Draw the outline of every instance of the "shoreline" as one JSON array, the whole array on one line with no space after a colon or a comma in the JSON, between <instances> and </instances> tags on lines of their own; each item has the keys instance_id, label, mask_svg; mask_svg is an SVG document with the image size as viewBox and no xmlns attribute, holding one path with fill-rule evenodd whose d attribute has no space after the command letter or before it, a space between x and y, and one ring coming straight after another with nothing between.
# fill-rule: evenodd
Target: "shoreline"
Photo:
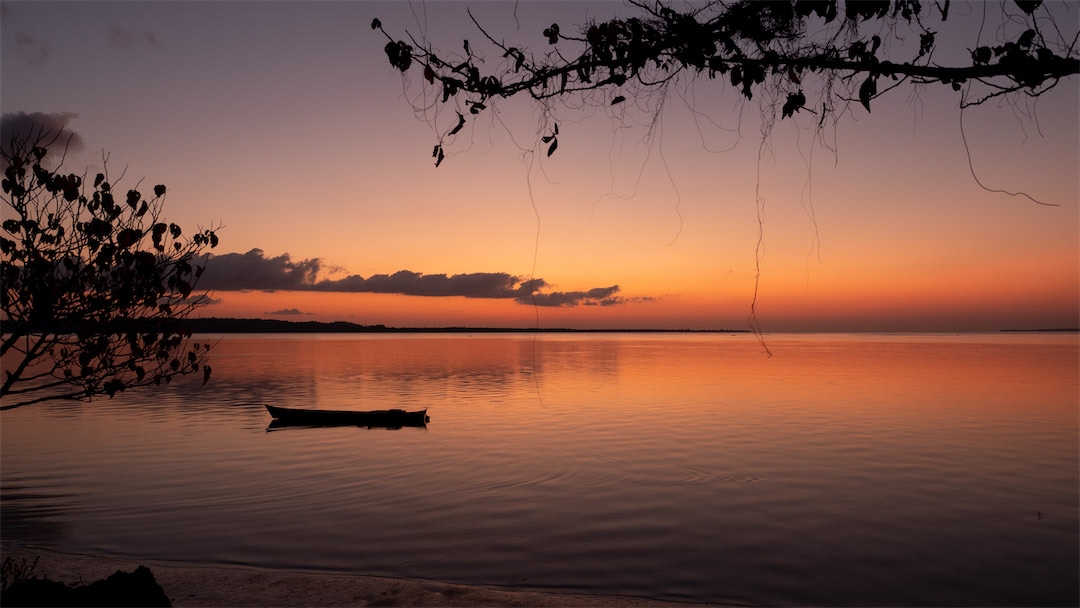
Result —
<instances>
[{"instance_id":1,"label":"shoreline","mask_svg":"<svg viewBox=\"0 0 1080 608\"><path fill-rule=\"evenodd\" d=\"M106 577L119 570L129 572L141 565L148 567L174 607L281 607L444 606L465 607L488 606L537 607L681 607L706 605L628 596L500 588L496 586L464 585L427 580L267 569L240 565L231 566L197 565L157 560L66 553L52 549L5 545L0 550L0 559L12 558L17 563L39 561L32 575L72 585L84 585Z\"/></svg>"}]
</instances>

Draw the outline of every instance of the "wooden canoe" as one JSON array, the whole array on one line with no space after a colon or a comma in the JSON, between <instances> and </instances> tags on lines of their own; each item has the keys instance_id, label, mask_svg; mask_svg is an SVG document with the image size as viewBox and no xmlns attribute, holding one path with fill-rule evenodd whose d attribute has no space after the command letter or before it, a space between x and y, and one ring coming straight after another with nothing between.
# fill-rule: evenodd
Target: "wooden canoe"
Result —
<instances>
[{"instance_id":1,"label":"wooden canoe","mask_svg":"<svg viewBox=\"0 0 1080 608\"><path fill-rule=\"evenodd\" d=\"M300 409L266 405L267 410L277 423L318 426L319 425L331 425L340 426L349 425L392 428L406 427L424 427L429 420L426 414L427 410L409 411L398 409L367 411L353 411Z\"/></svg>"}]
</instances>

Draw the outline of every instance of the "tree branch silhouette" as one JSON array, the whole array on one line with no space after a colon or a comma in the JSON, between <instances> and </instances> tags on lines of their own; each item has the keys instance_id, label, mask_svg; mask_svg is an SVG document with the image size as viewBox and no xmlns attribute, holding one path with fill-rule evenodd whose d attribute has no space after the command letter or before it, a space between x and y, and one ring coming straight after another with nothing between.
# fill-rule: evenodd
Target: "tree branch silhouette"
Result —
<instances>
[{"instance_id":1,"label":"tree branch silhouette","mask_svg":"<svg viewBox=\"0 0 1080 608\"><path fill-rule=\"evenodd\" d=\"M387 38L384 53L408 85L411 73L420 72L426 87L438 93L432 104L453 108L458 118L451 129L439 129L432 156L437 167L445 160L444 143L456 136L471 119L502 98L525 97L538 101L543 118L537 144L546 146L547 157L558 150L559 123L551 119L551 101L581 94L586 103L609 106L664 97L668 87L679 78L715 80L727 84L742 98L762 100L763 146L774 123L809 111L819 131L857 103L869 112L877 99L903 86L944 85L959 93L957 106L962 109L1007 96L1039 97L1080 72L1077 50L1080 32L1063 31L1054 17L1057 8L1040 0L1006 0L1001 3L1003 21L995 44L982 44L982 26L966 51L940 61L935 55L948 55L960 41L943 25L950 20L951 0L717 0L677 9L662 1L627 0L638 16L587 21L569 33L556 22L539 32L547 44L543 52L509 44L483 27L470 11L468 15L485 40L502 54L496 62L464 40L460 51L446 52L413 35L391 36L378 18L370 26ZM763 243L764 199L756 194L759 239L755 254L755 288L748 325L760 337L756 306Z\"/></svg>"},{"instance_id":2,"label":"tree branch silhouette","mask_svg":"<svg viewBox=\"0 0 1080 608\"><path fill-rule=\"evenodd\" d=\"M84 176L60 173L64 158L54 170L43 165L56 135L40 127L25 135L12 136L0 152L4 164L0 281L4 331L0 351L6 365L0 389L4 410L55 399L86 401L132 388L169 382L172 377L201 371L206 382L211 370L203 361L210 345L191 341L191 334L180 321L209 300L193 294L204 267L198 263L203 251L219 244L214 229L201 230L188 237L179 226L162 220L166 187L158 184L147 199L136 188L119 195L105 172L97 174L90 186Z\"/></svg>"},{"instance_id":3,"label":"tree branch silhouette","mask_svg":"<svg viewBox=\"0 0 1080 608\"><path fill-rule=\"evenodd\" d=\"M933 60L939 42L930 22L948 20L950 1L892 0L839 1L835 0L766 0L708 3L696 9L674 10L665 4L631 0L643 16L588 23L577 28L577 35L567 35L556 22L541 32L551 50L540 55L497 39L468 13L483 37L502 52L502 63L488 71L482 56L464 40L462 53L446 54L407 33L406 40L393 38L376 18L370 26L387 36L385 51L391 65L403 73L418 69L428 84L441 90L441 103L460 102L471 116L483 112L494 99L525 95L538 100L595 90L607 91L612 105L624 102L628 97L666 84L686 72L694 78L725 79L748 100L764 87L782 94L781 119L808 109L808 74L817 74L821 116L831 111L834 84L843 82L850 96L841 99L857 100L869 113L872 101L901 83L948 85L958 91L967 83L978 82L992 90L984 97L964 98L963 105L975 105L1002 94L1021 93L1037 97L1080 71L1075 39L1066 41L1054 22L1057 39L1044 35L1037 19L1052 18L1040 0L1013 0L1027 27L996 46L975 45L966 61L946 66ZM900 41L900 30L918 36L918 49L901 47L894 57L878 32L887 31ZM459 111L456 125L441 135L432 155L437 166L443 161L442 138L460 132L468 117ZM545 136L549 156L558 147L557 132Z\"/></svg>"}]
</instances>

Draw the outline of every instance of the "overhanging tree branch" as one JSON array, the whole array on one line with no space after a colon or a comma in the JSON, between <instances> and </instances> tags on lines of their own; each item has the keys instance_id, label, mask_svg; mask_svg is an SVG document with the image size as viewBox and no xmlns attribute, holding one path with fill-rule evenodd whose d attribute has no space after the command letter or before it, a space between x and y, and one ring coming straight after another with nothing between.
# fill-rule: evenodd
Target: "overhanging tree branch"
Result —
<instances>
[{"instance_id":1,"label":"overhanging tree branch","mask_svg":"<svg viewBox=\"0 0 1080 608\"><path fill-rule=\"evenodd\" d=\"M462 53L444 54L408 34L411 44L390 36L377 18L371 25L387 37L385 51L392 66L404 73L419 68L427 84L440 90L443 105L455 101L472 116L486 110L491 100L523 94L537 100L596 90L610 90L609 104L622 103L630 93L622 91L632 83L637 90L663 87L680 73L712 79L723 78L748 99L764 87L786 99L779 118L790 117L807 106L807 74L816 75L825 110L835 82L842 82L869 112L872 100L890 88L877 85L881 79L927 84L941 83L958 90L967 82L979 82L996 91L967 104L1014 92L1038 97L1064 79L1080 73L1080 59L1076 55L1076 37L1068 41L1054 22L1057 40L1047 39L1037 21L1052 17L1040 0L1013 0L1026 26L994 46L973 45L966 60L945 64L932 60L939 40L929 21L949 19L949 3L908 0L872 0L840 2L836 0L746 0L739 2L710 2L693 10L677 11L662 3L631 2L644 15L579 26L577 35L566 35L556 23L541 32L552 50L539 56L499 40L468 14L485 39L501 51L503 61L493 71L486 67L483 56L464 41ZM433 156L440 165L442 138L459 132L467 119L460 111L458 123L440 137ZM892 32L891 45L872 32ZM918 45L903 44L903 39L918 40ZM568 56L568 45L581 47Z\"/></svg>"}]
</instances>

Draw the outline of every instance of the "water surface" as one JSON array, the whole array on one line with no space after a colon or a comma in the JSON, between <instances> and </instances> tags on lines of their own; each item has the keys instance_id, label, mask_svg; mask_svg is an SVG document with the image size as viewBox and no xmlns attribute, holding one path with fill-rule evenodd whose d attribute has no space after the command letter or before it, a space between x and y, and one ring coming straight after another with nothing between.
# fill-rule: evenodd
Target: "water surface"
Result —
<instances>
[{"instance_id":1,"label":"water surface","mask_svg":"<svg viewBox=\"0 0 1080 608\"><path fill-rule=\"evenodd\" d=\"M1076 605L1078 601L1080 483L1078 439L1080 337L1073 335L793 335L769 337L770 359L752 336L707 334L429 335L224 335L212 353L213 379L205 388L189 381L85 404L41 404L0 414L2 437L0 516L3 541L76 552L190 562L423 578L452 582L637 595L686 601L802 605ZM263 403L327 409L429 408L427 429L307 428L271 429Z\"/></svg>"}]
</instances>

